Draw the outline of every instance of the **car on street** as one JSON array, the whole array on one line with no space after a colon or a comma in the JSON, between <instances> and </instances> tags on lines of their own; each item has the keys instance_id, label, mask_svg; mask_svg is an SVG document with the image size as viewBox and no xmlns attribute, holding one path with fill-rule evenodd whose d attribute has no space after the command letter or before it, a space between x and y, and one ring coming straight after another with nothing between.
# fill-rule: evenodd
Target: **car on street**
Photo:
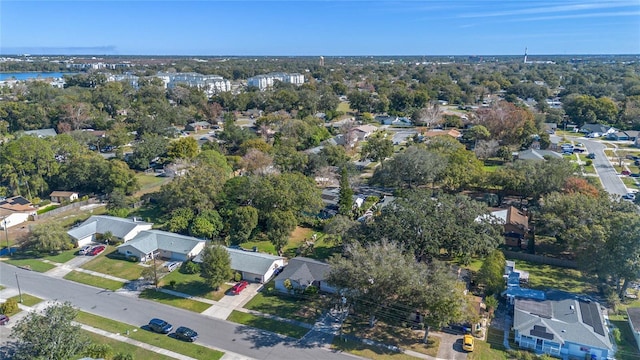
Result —
<instances>
[{"instance_id":1,"label":"car on street","mask_svg":"<svg viewBox=\"0 0 640 360\"><path fill-rule=\"evenodd\" d=\"M589 153L587 156L588 159L595 159L595 154L593 153Z\"/></svg>"},{"instance_id":2,"label":"car on street","mask_svg":"<svg viewBox=\"0 0 640 360\"><path fill-rule=\"evenodd\" d=\"M474 339L472 335L468 334L465 334L463 338L463 349L468 352L472 352L474 349Z\"/></svg>"},{"instance_id":3,"label":"car on street","mask_svg":"<svg viewBox=\"0 0 640 360\"><path fill-rule=\"evenodd\" d=\"M152 318L149 322L148 326L152 331L163 334L167 334L171 332L173 329L172 325L165 321L161 319L157 318Z\"/></svg>"},{"instance_id":4,"label":"car on street","mask_svg":"<svg viewBox=\"0 0 640 360\"><path fill-rule=\"evenodd\" d=\"M635 199L635 194L633 193L628 193L622 196L622 198L626 200L634 201Z\"/></svg>"},{"instance_id":5,"label":"car on street","mask_svg":"<svg viewBox=\"0 0 640 360\"><path fill-rule=\"evenodd\" d=\"M92 246L90 245L86 245L79 249L78 254L80 255L84 255L88 254L88 253L92 248Z\"/></svg>"},{"instance_id":6,"label":"car on street","mask_svg":"<svg viewBox=\"0 0 640 360\"><path fill-rule=\"evenodd\" d=\"M640 177L640 173L633 173L629 175L632 177L637 177L635 178Z\"/></svg>"},{"instance_id":7,"label":"car on street","mask_svg":"<svg viewBox=\"0 0 640 360\"><path fill-rule=\"evenodd\" d=\"M9 322L10 318L6 315L2 314L0 314L0 325L5 325Z\"/></svg>"},{"instance_id":8,"label":"car on street","mask_svg":"<svg viewBox=\"0 0 640 360\"><path fill-rule=\"evenodd\" d=\"M96 256L103 252L106 248L104 245L99 245L94 247L89 251L88 255L92 256Z\"/></svg>"},{"instance_id":9,"label":"car on street","mask_svg":"<svg viewBox=\"0 0 640 360\"><path fill-rule=\"evenodd\" d=\"M178 339L185 341L192 342L196 340L198 336L197 332L187 327L181 326L176 329L174 336Z\"/></svg>"},{"instance_id":10,"label":"car on street","mask_svg":"<svg viewBox=\"0 0 640 360\"><path fill-rule=\"evenodd\" d=\"M248 282L244 280L237 283L231 288L231 292L232 294L237 295L241 293L248 285Z\"/></svg>"}]
</instances>

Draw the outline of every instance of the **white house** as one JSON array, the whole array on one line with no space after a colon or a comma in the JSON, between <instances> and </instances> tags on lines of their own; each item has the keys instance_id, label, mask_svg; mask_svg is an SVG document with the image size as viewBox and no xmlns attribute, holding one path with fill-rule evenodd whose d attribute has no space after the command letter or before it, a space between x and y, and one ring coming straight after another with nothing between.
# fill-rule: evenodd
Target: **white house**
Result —
<instances>
[{"instance_id":1,"label":"white house","mask_svg":"<svg viewBox=\"0 0 640 360\"><path fill-rule=\"evenodd\" d=\"M118 252L127 256L135 256L143 262L154 258L160 258L178 261L184 261L195 258L204 248L207 241L188 236L157 230L145 230L138 233L133 239L117 247Z\"/></svg>"},{"instance_id":2,"label":"white house","mask_svg":"<svg viewBox=\"0 0 640 360\"><path fill-rule=\"evenodd\" d=\"M102 235L107 232L111 232L113 236L118 238L124 242L131 240L140 232L144 230L150 230L153 224L133 219L128 219L102 215L92 216L80 225L66 232L78 243L78 246L84 246L96 240L96 234Z\"/></svg>"},{"instance_id":3,"label":"white house","mask_svg":"<svg viewBox=\"0 0 640 360\"><path fill-rule=\"evenodd\" d=\"M0 229L9 228L27 221L29 217L36 214L37 210L28 200L21 196L17 196L0 201Z\"/></svg>"},{"instance_id":4,"label":"white house","mask_svg":"<svg viewBox=\"0 0 640 360\"><path fill-rule=\"evenodd\" d=\"M53 191L50 195L51 202L58 203L67 202L71 202L77 200L79 195L77 192L65 191Z\"/></svg>"},{"instance_id":5,"label":"white house","mask_svg":"<svg viewBox=\"0 0 640 360\"><path fill-rule=\"evenodd\" d=\"M336 293L336 289L327 284L326 277L329 272L330 268L328 264L323 262L308 258L302 257L297 257L290 260L285 268L275 279L275 289L281 292L288 293L289 291L285 285L286 280L288 279L293 289L304 291L306 289L311 286L315 286L321 291L331 293Z\"/></svg>"}]
</instances>

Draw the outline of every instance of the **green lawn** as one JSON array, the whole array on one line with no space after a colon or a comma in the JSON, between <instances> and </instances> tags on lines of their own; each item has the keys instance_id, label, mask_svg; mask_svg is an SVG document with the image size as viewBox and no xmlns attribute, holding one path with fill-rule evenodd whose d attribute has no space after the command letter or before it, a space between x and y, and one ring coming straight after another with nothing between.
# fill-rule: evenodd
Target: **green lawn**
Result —
<instances>
[{"instance_id":1,"label":"green lawn","mask_svg":"<svg viewBox=\"0 0 640 360\"><path fill-rule=\"evenodd\" d=\"M99 255L94 259L83 265L82 268L114 276L120 278L130 280L135 280L140 278L144 267L136 263L125 260L118 259L109 257L111 254L117 251L113 246L108 246L106 250L100 255Z\"/></svg>"},{"instance_id":2,"label":"green lawn","mask_svg":"<svg viewBox=\"0 0 640 360\"><path fill-rule=\"evenodd\" d=\"M179 270L175 270L162 278L159 283L161 287L176 291L194 296L206 298L211 300L218 301L223 298L226 292L231 286L226 284L222 284L219 290L215 291L205 283L203 278L201 278L199 274L182 274ZM172 280L176 282L174 287L169 286Z\"/></svg>"},{"instance_id":3,"label":"green lawn","mask_svg":"<svg viewBox=\"0 0 640 360\"><path fill-rule=\"evenodd\" d=\"M636 345L635 339L632 332L630 327L626 316L614 315L616 316L610 316L610 320L612 324L620 330L621 334L621 342L619 345L618 352L616 352L616 359L627 360L632 360L640 358L640 353Z\"/></svg>"},{"instance_id":4,"label":"green lawn","mask_svg":"<svg viewBox=\"0 0 640 360\"><path fill-rule=\"evenodd\" d=\"M246 309L253 310L281 317L295 320L311 324L313 324L326 306L321 298L313 299L300 298L286 295L273 291L263 290L257 294L244 306ZM273 286L273 283L269 283L263 288L267 289Z\"/></svg>"},{"instance_id":5,"label":"green lawn","mask_svg":"<svg viewBox=\"0 0 640 360\"><path fill-rule=\"evenodd\" d=\"M298 339L302 338L309 330L299 326L255 315L237 311L234 310L227 319L229 321L277 333L290 337Z\"/></svg>"},{"instance_id":6,"label":"green lawn","mask_svg":"<svg viewBox=\"0 0 640 360\"><path fill-rule=\"evenodd\" d=\"M554 289L561 290L573 293L587 293L596 291L594 284L588 279L584 277L580 271L573 269L563 268L542 264L533 263L521 260L515 260L515 265L517 269L523 270L529 272L529 287L536 289Z\"/></svg>"},{"instance_id":7,"label":"green lawn","mask_svg":"<svg viewBox=\"0 0 640 360\"><path fill-rule=\"evenodd\" d=\"M166 360L173 360L173 358L168 356L157 353L131 344L106 337L85 330L81 330L85 335L89 337L92 343L101 344L106 344L110 346L112 350L112 356L118 353L131 354L134 359L143 359Z\"/></svg>"},{"instance_id":8,"label":"green lawn","mask_svg":"<svg viewBox=\"0 0 640 360\"><path fill-rule=\"evenodd\" d=\"M320 260L326 259L339 250L331 244L324 241L325 234L320 231L309 228L301 227L297 227L290 236L288 244L283 250L286 257L291 258L297 256L296 251L304 241L312 238L313 234L317 234L313 251L305 256ZM257 251L276 255L277 253L273 244L269 241L253 241L240 244L244 249L251 249L256 246L258 250Z\"/></svg>"},{"instance_id":9,"label":"green lawn","mask_svg":"<svg viewBox=\"0 0 640 360\"><path fill-rule=\"evenodd\" d=\"M126 334L127 330L129 331L128 337L149 344L191 357L198 359L215 360L219 359L225 354L223 353L203 346L174 339L168 336L155 333L142 329L137 326L130 325L88 313L80 311L75 321L113 333ZM193 329L197 331L204 331L207 329ZM147 359L144 357L134 357L137 359ZM155 359L157 357L150 357Z\"/></svg>"},{"instance_id":10,"label":"green lawn","mask_svg":"<svg viewBox=\"0 0 640 360\"><path fill-rule=\"evenodd\" d=\"M139 298L147 299L173 306L200 313L202 312L211 306L211 304L209 304L168 294L163 292L157 291L154 289L146 289L140 294Z\"/></svg>"},{"instance_id":11,"label":"green lawn","mask_svg":"<svg viewBox=\"0 0 640 360\"><path fill-rule=\"evenodd\" d=\"M627 177L621 177L622 180L625 185L626 186L633 189L638 187L636 184L635 179L637 178Z\"/></svg>"},{"instance_id":12,"label":"green lawn","mask_svg":"<svg viewBox=\"0 0 640 360\"><path fill-rule=\"evenodd\" d=\"M58 263L65 263L70 260L76 257L76 252L77 254L78 249L73 249L69 250L63 251L55 255L44 256L43 259Z\"/></svg>"},{"instance_id":13,"label":"green lawn","mask_svg":"<svg viewBox=\"0 0 640 360\"><path fill-rule=\"evenodd\" d=\"M44 300L29 294L23 293L22 296L22 304L30 307L35 305L43 301ZM11 297L10 299L13 299L20 303L20 295L16 295L18 296Z\"/></svg>"},{"instance_id":14,"label":"green lawn","mask_svg":"<svg viewBox=\"0 0 640 360\"><path fill-rule=\"evenodd\" d=\"M337 108L337 111L341 111L346 114L348 112L352 111L350 108L349 103L347 102L340 102Z\"/></svg>"},{"instance_id":15,"label":"green lawn","mask_svg":"<svg viewBox=\"0 0 640 360\"><path fill-rule=\"evenodd\" d=\"M115 291L123 286L122 282L112 280L84 273L77 271L72 271L63 277L65 279L89 285L104 289Z\"/></svg>"},{"instance_id":16,"label":"green lawn","mask_svg":"<svg viewBox=\"0 0 640 360\"><path fill-rule=\"evenodd\" d=\"M504 166L498 165L484 165L483 168L486 172L494 172L498 169Z\"/></svg>"},{"instance_id":17,"label":"green lawn","mask_svg":"<svg viewBox=\"0 0 640 360\"><path fill-rule=\"evenodd\" d=\"M336 337L332 343L332 348L338 351L345 352L368 359L379 360L415 360L416 358L403 353L394 352L390 350L379 347L370 346L358 341Z\"/></svg>"},{"instance_id":18,"label":"green lawn","mask_svg":"<svg viewBox=\"0 0 640 360\"><path fill-rule=\"evenodd\" d=\"M10 259L5 261L7 263L15 266L22 267L26 267L30 268L30 270L38 272L45 272L55 267L54 265L43 262L39 259Z\"/></svg>"},{"instance_id":19,"label":"green lawn","mask_svg":"<svg viewBox=\"0 0 640 360\"><path fill-rule=\"evenodd\" d=\"M467 360L505 360L508 358L503 343L503 332L504 331L492 328L488 328L487 341L480 341L476 339L473 352L468 354Z\"/></svg>"}]
</instances>

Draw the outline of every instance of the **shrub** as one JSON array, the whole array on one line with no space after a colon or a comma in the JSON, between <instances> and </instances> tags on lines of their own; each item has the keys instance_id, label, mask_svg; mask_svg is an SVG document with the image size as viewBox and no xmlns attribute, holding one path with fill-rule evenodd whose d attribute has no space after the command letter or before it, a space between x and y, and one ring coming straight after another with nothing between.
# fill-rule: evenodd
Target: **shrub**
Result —
<instances>
[{"instance_id":1,"label":"shrub","mask_svg":"<svg viewBox=\"0 0 640 360\"><path fill-rule=\"evenodd\" d=\"M175 289L176 284L177 284L176 280L171 280L169 283L169 288L171 289Z\"/></svg>"},{"instance_id":2,"label":"shrub","mask_svg":"<svg viewBox=\"0 0 640 360\"><path fill-rule=\"evenodd\" d=\"M234 281L238 282L242 280L242 274L238 272L235 272L234 275Z\"/></svg>"},{"instance_id":3,"label":"shrub","mask_svg":"<svg viewBox=\"0 0 640 360\"><path fill-rule=\"evenodd\" d=\"M590 167L588 166L592 166L593 162L591 159L588 159L587 161L586 159L585 166Z\"/></svg>"},{"instance_id":4,"label":"shrub","mask_svg":"<svg viewBox=\"0 0 640 360\"><path fill-rule=\"evenodd\" d=\"M317 295L318 293L318 288L315 286L309 286L304 290L304 294L307 295Z\"/></svg>"},{"instance_id":5,"label":"shrub","mask_svg":"<svg viewBox=\"0 0 640 360\"><path fill-rule=\"evenodd\" d=\"M126 353L118 353L111 359L114 360L134 360L134 356L132 354Z\"/></svg>"},{"instance_id":6,"label":"shrub","mask_svg":"<svg viewBox=\"0 0 640 360\"><path fill-rule=\"evenodd\" d=\"M614 328L612 332L613 336L615 340L616 344L621 344L622 340L621 337L621 333L619 328Z\"/></svg>"},{"instance_id":7,"label":"shrub","mask_svg":"<svg viewBox=\"0 0 640 360\"><path fill-rule=\"evenodd\" d=\"M136 263L140 261L140 260L137 256L133 256L134 255L130 256L127 256L126 260L127 260L131 262Z\"/></svg>"},{"instance_id":8,"label":"shrub","mask_svg":"<svg viewBox=\"0 0 640 360\"><path fill-rule=\"evenodd\" d=\"M200 266L192 261L185 261L181 266L179 271L184 274L195 274L200 273Z\"/></svg>"},{"instance_id":9,"label":"shrub","mask_svg":"<svg viewBox=\"0 0 640 360\"><path fill-rule=\"evenodd\" d=\"M3 314L12 314L18 312L18 304L16 300L11 298L11 299L6 300L5 302L0 305L0 312Z\"/></svg>"},{"instance_id":10,"label":"shrub","mask_svg":"<svg viewBox=\"0 0 640 360\"><path fill-rule=\"evenodd\" d=\"M93 343L88 345L83 352L83 355L96 359L101 358L105 359L109 357L113 350L110 345L106 344L101 344Z\"/></svg>"}]
</instances>

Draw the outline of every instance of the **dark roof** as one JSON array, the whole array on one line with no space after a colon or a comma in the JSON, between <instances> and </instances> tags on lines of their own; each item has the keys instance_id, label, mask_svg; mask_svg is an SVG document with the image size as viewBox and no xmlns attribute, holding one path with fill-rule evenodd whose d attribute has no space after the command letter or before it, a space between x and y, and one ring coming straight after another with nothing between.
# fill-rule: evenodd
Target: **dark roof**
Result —
<instances>
[{"instance_id":1,"label":"dark roof","mask_svg":"<svg viewBox=\"0 0 640 360\"><path fill-rule=\"evenodd\" d=\"M584 124L580 129L581 132L585 132L594 133L594 132L599 133L605 133L609 128L604 125L600 124Z\"/></svg>"},{"instance_id":2,"label":"dark roof","mask_svg":"<svg viewBox=\"0 0 640 360\"><path fill-rule=\"evenodd\" d=\"M628 308L627 309L627 313L632 327L635 332L640 332L640 307L630 307Z\"/></svg>"},{"instance_id":3,"label":"dark roof","mask_svg":"<svg viewBox=\"0 0 640 360\"><path fill-rule=\"evenodd\" d=\"M290 260L282 272L282 273L277 276L282 279L291 279L296 281L302 285L309 285L317 281L324 281L330 269L327 263L304 257L297 257Z\"/></svg>"},{"instance_id":4,"label":"dark roof","mask_svg":"<svg viewBox=\"0 0 640 360\"><path fill-rule=\"evenodd\" d=\"M602 322L600 316L600 312L599 307L597 303L589 302L579 302L580 309L582 318L582 322L592 327L595 333L604 336L605 334Z\"/></svg>"}]
</instances>

